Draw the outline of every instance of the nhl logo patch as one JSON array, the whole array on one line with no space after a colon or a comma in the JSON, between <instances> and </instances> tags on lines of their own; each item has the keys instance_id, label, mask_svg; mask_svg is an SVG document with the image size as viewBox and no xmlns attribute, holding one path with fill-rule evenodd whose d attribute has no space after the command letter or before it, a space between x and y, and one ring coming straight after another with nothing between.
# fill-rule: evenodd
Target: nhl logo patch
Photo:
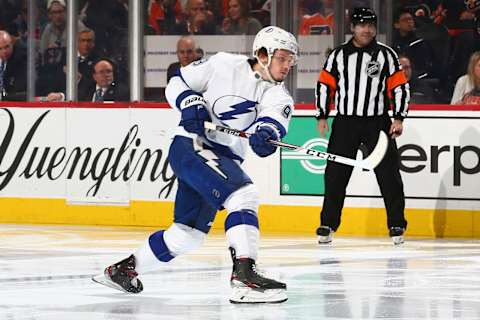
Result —
<instances>
[{"instance_id":1,"label":"nhl logo patch","mask_svg":"<svg viewBox=\"0 0 480 320\"><path fill-rule=\"evenodd\" d=\"M368 76L372 78L379 77L380 73L380 63L376 61L371 61L367 63L366 70L367 76Z\"/></svg>"}]
</instances>

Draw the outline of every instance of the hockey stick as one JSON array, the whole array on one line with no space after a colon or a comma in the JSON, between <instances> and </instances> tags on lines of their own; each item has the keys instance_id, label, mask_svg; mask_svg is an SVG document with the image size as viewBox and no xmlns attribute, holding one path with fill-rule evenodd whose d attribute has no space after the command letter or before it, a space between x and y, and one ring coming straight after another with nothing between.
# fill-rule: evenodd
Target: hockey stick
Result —
<instances>
[{"instance_id":1,"label":"hockey stick","mask_svg":"<svg viewBox=\"0 0 480 320\"><path fill-rule=\"evenodd\" d=\"M377 143L371 154L366 158L362 160L358 160L345 157L329 153L314 149L307 148L300 146L274 140L269 140L270 143L276 146L281 147L303 153L307 155L331 161L365 169L372 170L381 162L386 152L388 145L388 139L386 133L382 131L380 131ZM251 134L243 131L225 127L208 122L204 122L205 129L218 131L227 134L244 138L248 138Z\"/></svg>"}]
</instances>

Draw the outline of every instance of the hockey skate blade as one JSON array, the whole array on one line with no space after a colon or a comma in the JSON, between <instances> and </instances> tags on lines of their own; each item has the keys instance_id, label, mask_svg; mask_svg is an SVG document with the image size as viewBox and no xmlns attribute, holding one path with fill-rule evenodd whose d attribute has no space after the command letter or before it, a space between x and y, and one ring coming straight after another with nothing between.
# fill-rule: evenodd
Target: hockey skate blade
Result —
<instances>
[{"instance_id":1,"label":"hockey skate blade","mask_svg":"<svg viewBox=\"0 0 480 320\"><path fill-rule=\"evenodd\" d=\"M247 287L237 287L232 289L232 294L230 298L230 302L234 304L248 304L271 303L281 303L287 301L288 298L286 294L286 290L282 289L269 289L261 291L257 290Z\"/></svg>"},{"instance_id":2,"label":"hockey skate blade","mask_svg":"<svg viewBox=\"0 0 480 320\"><path fill-rule=\"evenodd\" d=\"M332 237L326 236L318 236L318 244L323 245L327 245L332 243Z\"/></svg>"},{"instance_id":3,"label":"hockey skate blade","mask_svg":"<svg viewBox=\"0 0 480 320\"><path fill-rule=\"evenodd\" d=\"M391 237L392 240L394 245L400 245L404 244L404 237L402 236L395 236Z\"/></svg>"},{"instance_id":4,"label":"hockey skate blade","mask_svg":"<svg viewBox=\"0 0 480 320\"><path fill-rule=\"evenodd\" d=\"M110 288L115 289L122 292L132 294L132 292L129 292L124 289L119 285L112 281L106 278L104 274L102 274L94 276L91 278L93 282L103 285Z\"/></svg>"}]
</instances>

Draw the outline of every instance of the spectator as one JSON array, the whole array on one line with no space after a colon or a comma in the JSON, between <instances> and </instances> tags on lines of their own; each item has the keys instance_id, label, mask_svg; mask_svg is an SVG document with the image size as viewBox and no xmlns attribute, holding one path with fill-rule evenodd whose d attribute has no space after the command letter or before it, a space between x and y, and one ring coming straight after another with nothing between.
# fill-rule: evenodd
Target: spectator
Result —
<instances>
[{"instance_id":1,"label":"spectator","mask_svg":"<svg viewBox=\"0 0 480 320\"><path fill-rule=\"evenodd\" d=\"M180 67L183 67L198 59L196 51L196 47L194 39L190 36L182 36L177 42L177 48L176 53L179 61L170 64L167 70L167 84L170 80L170 79L176 72Z\"/></svg>"},{"instance_id":2,"label":"spectator","mask_svg":"<svg viewBox=\"0 0 480 320\"><path fill-rule=\"evenodd\" d=\"M229 0L228 5L228 13L227 17L223 21L221 33L228 35L255 35L262 27L261 23L256 19L250 16L250 7L249 0Z\"/></svg>"},{"instance_id":3,"label":"spectator","mask_svg":"<svg viewBox=\"0 0 480 320\"><path fill-rule=\"evenodd\" d=\"M88 28L79 31L78 36L78 69L79 75L81 80L88 80L93 81L92 75L94 62L98 59L95 49L95 32Z\"/></svg>"},{"instance_id":4,"label":"spectator","mask_svg":"<svg viewBox=\"0 0 480 320\"><path fill-rule=\"evenodd\" d=\"M432 103L435 93L434 86L435 82L438 82L438 79L431 79L419 78L414 75L414 65L411 61L409 57L405 55L399 55L399 61L401 65L407 79L409 83L410 89L410 102L417 104L425 104Z\"/></svg>"},{"instance_id":5,"label":"spectator","mask_svg":"<svg viewBox=\"0 0 480 320\"><path fill-rule=\"evenodd\" d=\"M128 88L123 84L115 82L115 73L114 71L115 65L110 59L102 58L94 63L93 81L80 81L78 87L78 101L96 102L113 101L129 101L130 94ZM65 99L65 95L60 92L53 92L47 95L47 101L62 101Z\"/></svg>"},{"instance_id":6,"label":"spectator","mask_svg":"<svg viewBox=\"0 0 480 320\"><path fill-rule=\"evenodd\" d=\"M84 83L86 84L78 87L78 101L85 101L100 102L109 101L130 101L130 94L128 88L119 82L115 82L114 63L108 59L100 59L95 63L93 76L94 82Z\"/></svg>"},{"instance_id":7,"label":"spectator","mask_svg":"<svg viewBox=\"0 0 480 320\"><path fill-rule=\"evenodd\" d=\"M26 62L27 58L27 52L25 47L18 41L14 43L10 34L5 31L0 31L0 100L26 101L27 73L27 66Z\"/></svg>"},{"instance_id":8,"label":"spectator","mask_svg":"<svg viewBox=\"0 0 480 320\"><path fill-rule=\"evenodd\" d=\"M455 0L442 0L440 4L434 12L435 19L436 23L445 25L451 38L450 52L446 67L448 78L446 82L450 88L450 93L454 82L462 75L467 68L468 60L470 56L474 51L475 46L474 27L474 23L475 15L468 2Z\"/></svg>"},{"instance_id":9,"label":"spectator","mask_svg":"<svg viewBox=\"0 0 480 320\"><path fill-rule=\"evenodd\" d=\"M48 0L47 7L49 22L46 26L42 34L40 44L40 53L44 56L45 51L50 48L65 48L67 35L66 34L66 7L65 0ZM86 28L80 20L78 23L78 28L81 29Z\"/></svg>"},{"instance_id":10,"label":"spectator","mask_svg":"<svg viewBox=\"0 0 480 320\"><path fill-rule=\"evenodd\" d=\"M92 76L93 72L93 67L98 57L95 51L95 34L93 30L86 28L78 32L78 69L79 87L84 86L94 81ZM50 92L47 97L47 101L63 101L65 98L65 94L62 92ZM61 79L62 83L66 83L65 68Z\"/></svg>"},{"instance_id":11,"label":"spectator","mask_svg":"<svg viewBox=\"0 0 480 320\"><path fill-rule=\"evenodd\" d=\"M451 100L451 104L471 104L475 102L474 104L479 104L480 100L479 96L480 88L480 50L472 54L470 58L468 66L467 73L459 78L456 83L453 95Z\"/></svg>"},{"instance_id":12,"label":"spectator","mask_svg":"<svg viewBox=\"0 0 480 320\"><path fill-rule=\"evenodd\" d=\"M15 32L14 36L20 39L25 43L27 42L28 32L28 27L27 8L27 4L26 0L22 0L21 5L20 11L17 16L12 22L12 27L15 31Z\"/></svg>"},{"instance_id":13,"label":"spectator","mask_svg":"<svg viewBox=\"0 0 480 320\"><path fill-rule=\"evenodd\" d=\"M305 14L302 17L300 23L299 34L304 35L332 34L334 27L334 1L330 0L326 0L322 2L315 0L305 0L303 4L303 9L305 10Z\"/></svg>"},{"instance_id":14,"label":"spectator","mask_svg":"<svg viewBox=\"0 0 480 320\"><path fill-rule=\"evenodd\" d=\"M432 76L433 64L433 56L431 47L425 42L423 38L418 37L415 31L415 21L413 15L407 10L403 9L397 13L394 19L394 27L396 31L393 38L393 47L397 52L399 54L403 54L409 57L416 66L416 72L415 77L423 78Z\"/></svg>"},{"instance_id":15,"label":"spectator","mask_svg":"<svg viewBox=\"0 0 480 320\"><path fill-rule=\"evenodd\" d=\"M49 22L46 26L41 36L40 45L41 62L38 72L37 86L36 91L38 95L45 95L50 92L65 91L65 80L64 67L66 63L66 41L67 37L66 24L66 5L64 0L48 0L47 7ZM78 29L81 30L86 27L78 20Z\"/></svg>"},{"instance_id":16,"label":"spectator","mask_svg":"<svg viewBox=\"0 0 480 320\"><path fill-rule=\"evenodd\" d=\"M165 24L170 23L174 23L180 20L182 15L182 8L179 0L154 0L150 6L148 24L155 30L155 34L160 35L165 33ZM173 12L174 21L170 21L166 19L167 15L171 16L170 12Z\"/></svg>"},{"instance_id":17,"label":"spectator","mask_svg":"<svg viewBox=\"0 0 480 320\"><path fill-rule=\"evenodd\" d=\"M181 20L174 24L168 24L169 29L165 32L168 34L187 35L187 34L194 35L202 35L215 34L215 26L212 13L206 9L206 6L204 0L188 0L185 7L185 18ZM171 19L171 13L169 19Z\"/></svg>"}]
</instances>

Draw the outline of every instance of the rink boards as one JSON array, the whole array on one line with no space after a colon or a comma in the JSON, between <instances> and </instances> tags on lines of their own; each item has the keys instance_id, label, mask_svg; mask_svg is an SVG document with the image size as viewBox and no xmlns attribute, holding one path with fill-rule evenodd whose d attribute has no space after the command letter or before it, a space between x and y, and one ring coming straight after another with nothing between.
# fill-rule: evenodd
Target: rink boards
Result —
<instances>
[{"instance_id":1,"label":"rink boards","mask_svg":"<svg viewBox=\"0 0 480 320\"><path fill-rule=\"evenodd\" d=\"M174 175L166 160L170 141L178 121L178 113L163 104L82 104L3 103L0 112L0 222L158 226L166 226L171 222L176 184ZM478 112L469 107L450 107L449 111L444 107L414 108L405 124L405 134L397 140L401 153L401 165L406 197L407 215L410 235L441 237L445 236L480 237L480 148L480 128ZM324 163L282 151L264 160L250 154L244 165L261 192L260 224L263 232L313 234L319 222L319 212L322 201ZM355 169L347 191L340 233L356 235L386 235L384 206L373 173ZM315 143L318 148L325 148L328 142L315 140L314 122L311 117L311 106L299 105L291 124L292 133L285 138L289 143L300 127L307 131L295 137L297 144ZM219 230L223 228L224 212L220 212L213 227Z\"/></svg>"}]
</instances>

